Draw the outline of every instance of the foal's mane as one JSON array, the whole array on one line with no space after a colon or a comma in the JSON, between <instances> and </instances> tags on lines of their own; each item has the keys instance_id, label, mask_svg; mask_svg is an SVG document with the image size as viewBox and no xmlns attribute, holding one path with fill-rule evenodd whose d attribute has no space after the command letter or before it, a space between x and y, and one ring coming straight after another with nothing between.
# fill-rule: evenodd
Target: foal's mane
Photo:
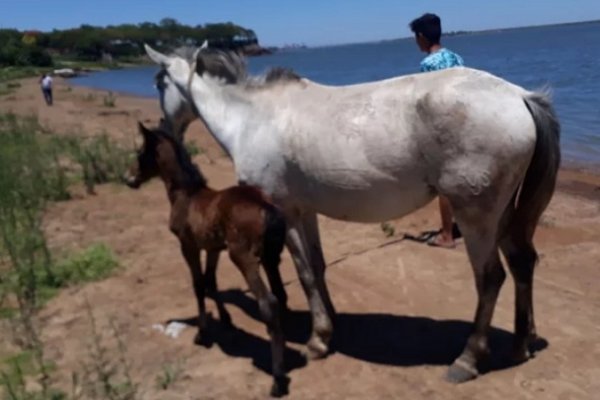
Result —
<instances>
[{"instance_id":1,"label":"foal's mane","mask_svg":"<svg viewBox=\"0 0 600 400\"><path fill-rule=\"evenodd\" d=\"M206 187L207 185L207 181L197 166L193 163L189 154L185 148L182 142L166 131L160 128L155 128L151 131L171 144L175 154L177 163L178 163L184 173L184 180L182 183L186 188L193 192Z\"/></svg>"},{"instance_id":2,"label":"foal's mane","mask_svg":"<svg viewBox=\"0 0 600 400\"><path fill-rule=\"evenodd\" d=\"M248 75L246 60L244 56L236 51L211 48L203 49L199 51L195 60L194 57L197 48L186 46L178 48L172 54L183 58L191 64L196 61L196 73L201 76L205 73L223 80L227 84L231 84L243 86L251 88L259 88L271 85L276 83L297 82L302 78L290 68L278 67L274 67L268 70L265 74L257 76L252 76Z\"/></svg>"}]
</instances>

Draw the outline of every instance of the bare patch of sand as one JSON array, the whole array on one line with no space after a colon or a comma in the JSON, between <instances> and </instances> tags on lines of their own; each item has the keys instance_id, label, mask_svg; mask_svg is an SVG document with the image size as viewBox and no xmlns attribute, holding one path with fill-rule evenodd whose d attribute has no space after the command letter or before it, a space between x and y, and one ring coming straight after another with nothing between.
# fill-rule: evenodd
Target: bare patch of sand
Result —
<instances>
[{"instance_id":1,"label":"bare patch of sand","mask_svg":"<svg viewBox=\"0 0 600 400\"><path fill-rule=\"evenodd\" d=\"M446 367L463 347L475 306L474 284L463 245L454 250L437 249L405 240L391 244L378 226L348 223L320 218L324 250L330 266L327 275L330 290L339 314L334 341L335 354L291 371L291 399L359 399L372 398L449 399L464 398L501 399L593 399L600 390L600 298L598 261L600 257L600 179L595 175L565 170L560 173L559 187L535 239L542 257L536 275L535 300L538 331L549 343L535 358L518 367L505 368L502 357L510 345L513 316L513 285L509 280L503 289L494 319L492 371L467 384L452 386L442 379ZM255 304L246 292L241 277L225 255L220 262L219 281L238 331L222 343L208 349L192 345L193 329L186 329L178 339L170 339L150 327L171 318L192 317L196 311L187 268L167 227L168 207L162 183L155 181L138 191L115 185L101 186L96 195L53 205L46 215L46 231L54 248L73 248L101 241L112 247L124 267L110 279L65 291L49 303L42 314L48 357L56 362L58 383L68 387L71 371L77 370L86 356L89 330L84 303L87 297L102 328L113 317L122 331L132 365L133 379L140 383L140 399L194 399L265 398L271 379L264 371L269 359L269 344L264 325L258 320ZM0 108L22 114L37 113L42 123L56 131L87 135L106 131L115 140L131 144L136 138L136 120L156 122L161 117L157 100L117 95L115 108L103 107L102 92L73 86L57 78L54 107L46 107L34 79L26 80L14 95L0 97ZM199 122L193 123L187 137L204 151L196 160L214 187L224 187L235 182L231 163ZM294 314L288 332L289 348L298 351L307 338L309 328L306 302L287 252L281 266ZM435 203L411 215L393 223L398 233L416 233L439 225ZM165 364L185 360L185 370L180 381L166 391L157 390L154 380ZM216 315L214 304L209 300L209 309Z\"/></svg>"}]
</instances>

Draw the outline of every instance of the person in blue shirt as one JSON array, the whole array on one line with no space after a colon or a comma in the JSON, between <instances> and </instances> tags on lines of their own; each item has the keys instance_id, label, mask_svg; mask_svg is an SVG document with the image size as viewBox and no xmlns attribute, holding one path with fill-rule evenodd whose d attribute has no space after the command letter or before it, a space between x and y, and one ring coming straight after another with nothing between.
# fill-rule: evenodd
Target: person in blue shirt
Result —
<instances>
[{"instance_id":1,"label":"person in blue shirt","mask_svg":"<svg viewBox=\"0 0 600 400\"><path fill-rule=\"evenodd\" d=\"M436 14L427 13L409 23L410 27L415 36L416 41L420 50L428 54L420 63L420 70L423 72L435 71L464 65L463 59L457 54L445 48L441 44L442 31L440 18ZM435 234L430 236L427 241L429 245L448 248L455 248L455 242L453 236L453 214L449 201L443 196L439 196L439 204L442 226L441 230Z\"/></svg>"}]
</instances>

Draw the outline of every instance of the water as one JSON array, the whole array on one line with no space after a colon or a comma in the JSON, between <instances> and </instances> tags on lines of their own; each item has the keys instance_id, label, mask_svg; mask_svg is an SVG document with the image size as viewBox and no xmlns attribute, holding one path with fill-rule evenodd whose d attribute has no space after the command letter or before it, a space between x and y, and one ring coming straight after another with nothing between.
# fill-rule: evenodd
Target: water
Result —
<instances>
[{"instance_id":1,"label":"water","mask_svg":"<svg viewBox=\"0 0 600 400\"><path fill-rule=\"evenodd\" d=\"M563 127L562 144L564 160L586 165L600 165L600 22L573 25L531 28L500 32L490 32L444 38L444 45L460 54L468 66L488 71L528 89L535 89L547 85L552 87L554 102ZM270 66L283 66L292 68L303 76L324 84L341 85L378 80L416 72L423 54L419 53L413 40L407 39L388 42L337 46L333 47L295 50L249 59L249 68L252 73L262 73ZM153 66L95 73L75 80L77 84L136 95L154 97L153 76L157 69Z\"/></svg>"}]
</instances>

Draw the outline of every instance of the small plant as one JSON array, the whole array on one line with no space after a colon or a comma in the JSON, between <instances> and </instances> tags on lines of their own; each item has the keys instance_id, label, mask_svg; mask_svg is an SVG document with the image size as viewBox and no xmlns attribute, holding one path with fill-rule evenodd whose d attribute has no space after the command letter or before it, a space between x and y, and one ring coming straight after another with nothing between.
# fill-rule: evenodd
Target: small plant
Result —
<instances>
[{"instance_id":1,"label":"small plant","mask_svg":"<svg viewBox=\"0 0 600 400\"><path fill-rule=\"evenodd\" d=\"M114 108L116 105L116 98L110 90L107 95L103 97L103 105L106 107L110 108Z\"/></svg>"},{"instance_id":2,"label":"small plant","mask_svg":"<svg viewBox=\"0 0 600 400\"><path fill-rule=\"evenodd\" d=\"M194 157L195 156L203 153L203 149L196 146L196 144L192 142L186 142L185 145L186 150L190 157Z\"/></svg>"},{"instance_id":3,"label":"small plant","mask_svg":"<svg viewBox=\"0 0 600 400\"><path fill-rule=\"evenodd\" d=\"M116 349L110 348L106 345L107 338L100 333L96 320L89 302L86 299L86 308L90 325L91 340L88 359L82 364L82 374L73 373L73 380L74 392L73 399L83 398L88 399L131 400L136 398L138 385L133 382L130 375L130 367L126 356L127 350L118 328L114 320L110 320L110 325L112 337L117 344ZM116 358L112 355L115 351L119 354Z\"/></svg>"},{"instance_id":4,"label":"small plant","mask_svg":"<svg viewBox=\"0 0 600 400\"><path fill-rule=\"evenodd\" d=\"M59 400L66 399L65 395L61 391L38 384L34 384L32 380L39 374L38 368L32 351L23 351L7 358L0 364L0 388L3 388L5 397L4 398L12 400L38 399L43 400ZM51 364L47 364L45 368L47 372L55 367Z\"/></svg>"},{"instance_id":5,"label":"small plant","mask_svg":"<svg viewBox=\"0 0 600 400\"><path fill-rule=\"evenodd\" d=\"M120 147L114 144L106 134L82 140L78 138L73 137L66 139L62 139L62 146L69 149L70 154L76 162L81 168L83 180L88 192L93 195L95 189L95 185L110 182L120 182L122 173L128 167L130 160L131 152Z\"/></svg>"},{"instance_id":6,"label":"small plant","mask_svg":"<svg viewBox=\"0 0 600 400\"><path fill-rule=\"evenodd\" d=\"M73 90L71 86L68 86L61 89L61 91L65 93L69 93Z\"/></svg>"},{"instance_id":7,"label":"small plant","mask_svg":"<svg viewBox=\"0 0 600 400\"><path fill-rule=\"evenodd\" d=\"M0 360L0 389L2 397L13 400L36 399L65 399L63 394L51 389L49 376L50 366L45 358L37 310L61 288L74 284L102 278L108 275L118 264L107 246L95 245L59 262L55 261L48 247L42 226L43 212L49 202L67 199L69 195L67 189L68 180L65 157L72 157L68 147L60 146L46 135L39 135L42 130L35 117L19 118L12 114L0 114L0 315L5 319L1 322L3 331L11 332L14 343L24 351L5 363Z\"/></svg>"},{"instance_id":8,"label":"small plant","mask_svg":"<svg viewBox=\"0 0 600 400\"><path fill-rule=\"evenodd\" d=\"M9 88L8 87L6 84L0 83L0 96L3 96L8 95L14 93L14 90Z\"/></svg>"},{"instance_id":9,"label":"small plant","mask_svg":"<svg viewBox=\"0 0 600 400\"><path fill-rule=\"evenodd\" d=\"M18 82L9 82L1 83L0 81L0 96L12 94L15 92L15 89L20 88L21 84Z\"/></svg>"},{"instance_id":10,"label":"small plant","mask_svg":"<svg viewBox=\"0 0 600 400\"><path fill-rule=\"evenodd\" d=\"M389 237L393 237L395 234L395 229L393 225L391 223L387 222L382 222L380 225L380 227L385 236L389 238Z\"/></svg>"},{"instance_id":11,"label":"small plant","mask_svg":"<svg viewBox=\"0 0 600 400\"><path fill-rule=\"evenodd\" d=\"M97 97L96 96L94 93L88 93L82 96L82 100L85 102L92 103L90 102L95 102Z\"/></svg>"},{"instance_id":12,"label":"small plant","mask_svg":"<svg viewBox=\"0 0 600 400\"><path fill-rule=\"evenodd\" d=\"M183 372L183 363L180 361L175 362L177 363L163 365L161 372L156 378L156 387L163 390L167 390L175 384L180 378Z\"/></svg>"},{"instance_id":13,"label":"small plant","mask_svg":"<svg viewBox=\"0 0 600 400\"><path fill-rule=\"evenodd\" d=\"M67 258L55 264L52 269L57 283L57 287L63 287L88 282L99 280L107 277L119 264L109 247L103 244L94 244L84 250L74 254Z\"/></svg>"}]
</instances>

